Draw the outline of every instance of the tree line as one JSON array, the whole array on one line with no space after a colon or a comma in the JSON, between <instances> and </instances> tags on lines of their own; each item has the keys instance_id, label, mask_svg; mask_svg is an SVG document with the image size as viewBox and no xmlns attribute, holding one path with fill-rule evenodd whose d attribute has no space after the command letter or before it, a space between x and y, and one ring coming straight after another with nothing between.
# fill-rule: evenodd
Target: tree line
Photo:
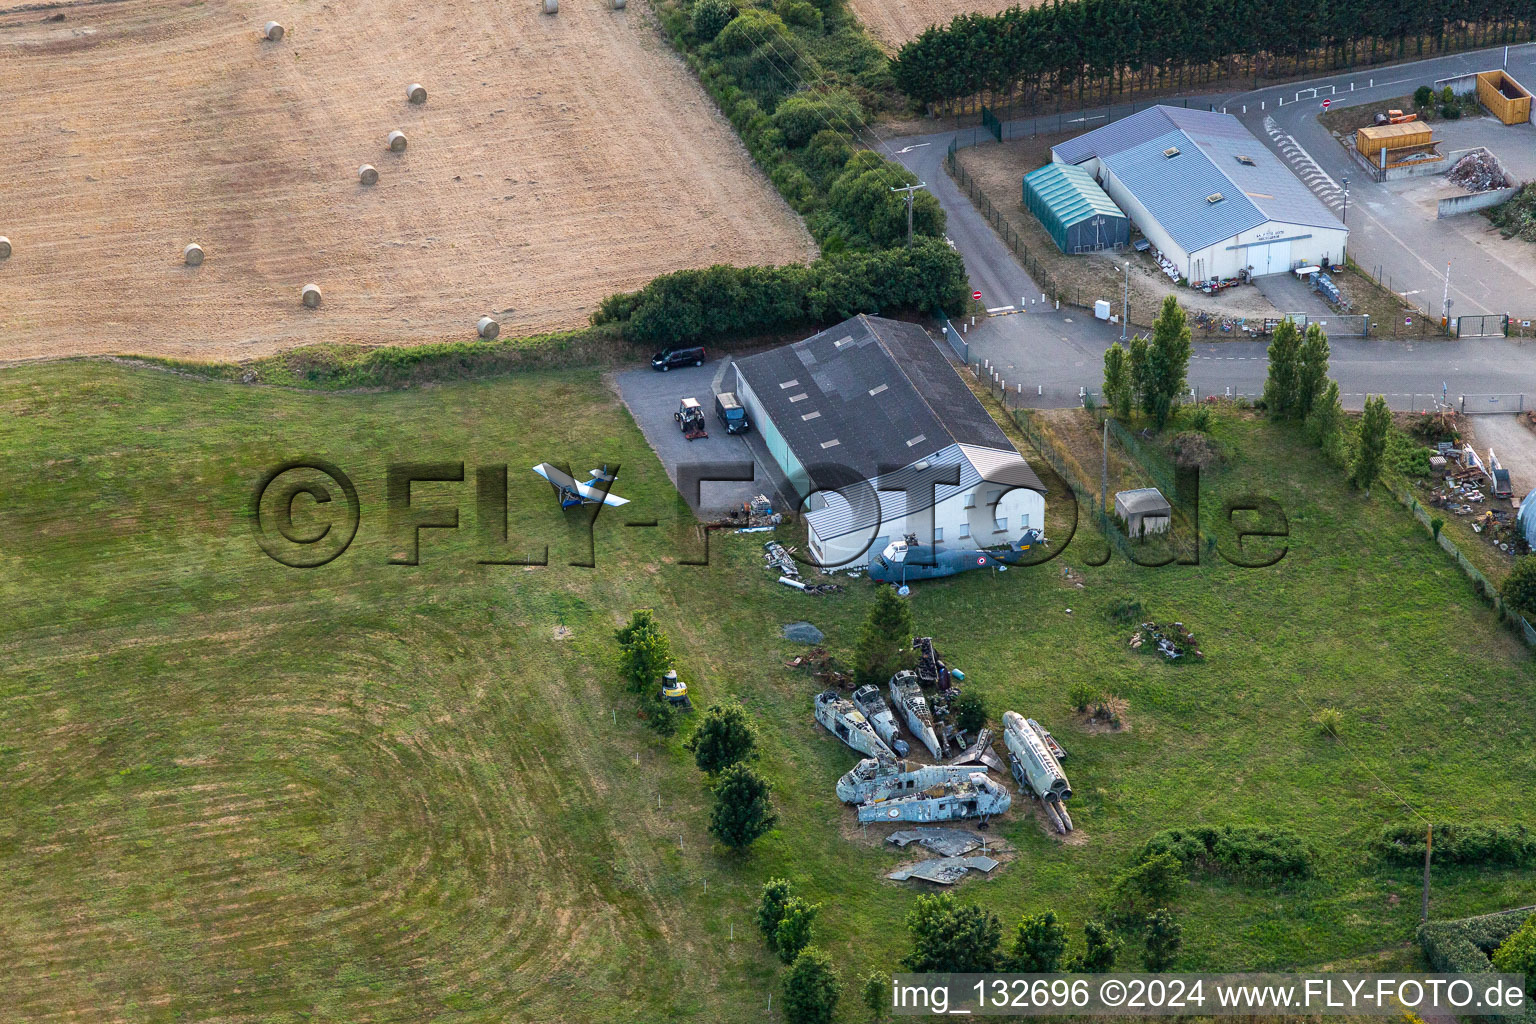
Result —
<instances>
[{"instance_id":1,"label":"tree line","mask_svg":"<svg viewBox=\"0 0 1536 1024\"><path fill-rule=\"evenodd\" d=\"M1016 6L998 14L963 14L944 27L932 26L900 49L891 66L897 87L918 102L933 104L982 95L1016 95L1026 103L1089 83L1108 83L1121 90L1182 85L1215 73L1279 76L1319 67L1341 67L1470 47L1524 42L1536 37L1536 0L1431 0L1410 4L1387 4L1369 0L1322 0L1304 5L1275 0L1252 0L1241 5L1218 5L1209 0L1061 0L1026 10Z\"/></svg>"}]
</instances>

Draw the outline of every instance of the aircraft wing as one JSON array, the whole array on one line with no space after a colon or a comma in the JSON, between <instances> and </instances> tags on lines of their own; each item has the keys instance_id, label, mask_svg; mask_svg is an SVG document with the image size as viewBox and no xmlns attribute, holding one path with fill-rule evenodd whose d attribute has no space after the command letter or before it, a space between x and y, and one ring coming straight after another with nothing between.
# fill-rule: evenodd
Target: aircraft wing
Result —
<instances>
[{"instance_id":1,"label":"aircraft wing","mask_svg":"<svg viewBox=\"0 0 1536 1024\"><path fill-rule=\"evenodd\" d=\"M581 496L585 501L599 502L612 507L620 506L628 503L628 499L605 493L600 489L587 484L577 482L568 474L547 463L541 463L531 468L533 472L545 479L557 488L570 490Z\"/></svg>"},{"instance_id":2,"label":"aircraft wing","mask_svg":"<svg viewBox=\"0 0 1536 1024\"><path fill-rule=\"evenodd\" d=\"M577 491L583 498L594 502L599 501L608 506L615 507L627 504L629 500L604 491L594 486L579 483L575 485Z\"/></svg>"}]
</instances>

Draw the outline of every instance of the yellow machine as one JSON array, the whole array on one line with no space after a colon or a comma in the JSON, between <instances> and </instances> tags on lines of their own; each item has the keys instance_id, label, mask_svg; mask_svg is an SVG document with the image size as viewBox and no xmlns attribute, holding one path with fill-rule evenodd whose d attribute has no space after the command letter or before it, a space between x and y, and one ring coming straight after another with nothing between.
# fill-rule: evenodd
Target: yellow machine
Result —
<instances>
[{"instance_id":1,"label":"yellow machine","mask_svg":"<svg viewBox=\"0 0 1536 1024\"><path fill-rule=\"evenodd\" d=\"M662 678L661 694L664 699L674 704L689 708L691 704L686 683L680 680L675 670L669 670Z\"/></svg>"}]
</instances>

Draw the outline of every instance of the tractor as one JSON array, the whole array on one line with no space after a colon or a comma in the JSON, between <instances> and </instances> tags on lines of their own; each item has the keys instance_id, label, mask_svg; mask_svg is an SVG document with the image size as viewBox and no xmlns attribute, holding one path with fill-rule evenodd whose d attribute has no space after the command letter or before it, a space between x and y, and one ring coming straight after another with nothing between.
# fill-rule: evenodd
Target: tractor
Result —
<instances>
[{"instance_id":1,"label":"tractor","mask_svg":"<svg viewBox=\"0 0 1536 1024\"><path fill-rule=\"evenodd\" d=\"M708 437L704 413L697 399L693 397L682 398L678 410L674 415L685 438L690 441Z\"/></svg>"}]
</instances>

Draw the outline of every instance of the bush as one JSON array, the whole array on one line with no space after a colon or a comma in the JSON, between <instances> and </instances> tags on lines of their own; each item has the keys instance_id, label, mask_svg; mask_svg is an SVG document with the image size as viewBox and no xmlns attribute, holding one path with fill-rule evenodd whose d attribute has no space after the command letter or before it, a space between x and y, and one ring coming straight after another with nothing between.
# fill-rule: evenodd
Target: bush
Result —
<instances>
[{"instance_id":1,"label":"bush","mask_svg":"<svg viewBox=\"0 0 1536 1024\"><path fill-rule=\"evenodd\" d=\"M1525 974L1525 995L1536 999L1536 916L1527 917L1523 925L1506 939L1493 954L1491 958L1493 968L1502 973Z\"/></svg>"},{"instance_id":2,"label":"bush","mask_svg":"<svg viewBox=\"0 0 1536 1024\"><path fill-rule=\"evenodd\" d=\"M1194 405L1183 407L1178 418L1181 425L1186 429L1203 433L1209 433L1214 423L1214 416L1210 407L1205 405Z\"/></svg>"},{"instance_id":3,"label":"bush","mask_svg":"<svg viewBox=\"0 0 1536 1024\"><path fill-rule=\"evenodd\" d=\"M1420 86L1415 90L1413 98L1415 106L1419 108L1424 108L1431 104L1434 98L1434 92L1432 88L1428 86Z\"/></svg>"},{"instance_id":4,"label":"bush","mask_svg":"<svg viewBox=\"0 0 1536 1024\"><path fill-rule=\"evenodd\" d=\"M1478 974L1492 973L1491 955L1533 916L1530 911L1523 911L1450 921L1425 923L1418 928L1417 935L1426 959L1433 971L1443 973Z\"/></svg>"},{"instance_id":5,"label":"bush","mask_svg":"<svg viewBox=\"0 0 1536 1024\"><path fill-rule=\"evenodd\" d=\"M956 727L966 733L975 735L986 725L988 718L988 707L983 697L973 689L966 688L950 702L950 710L954 714Z\"/></svg>"},{"instance_id":6,"label":"bush","mask_svg":"<svg viewBox=\"0 0 1536 1024\"><path fill-rule=\"evenodd\" d=\"M1460 107L1449 103L1440 106L1439 111L1441 118L1448 120L1454 120L1461 118L1461 112Z\"/></svg>"},{"instance_id":7,"label":"bush","mask_svg":"<svg viewBox=\"0 0 1536 1024\"><path fill-rule=\"evenodd\" d=\"M1504 602L1517 612L1529 618L1536 617L1536 554L1528 554L1518 560L1500 587L1500 595Z\"/></svg>"},{"instance_id":8,"label":"bush","mask_svg":"<svg viewBox=\"0 0 1536 1024\"><path fill-rule=\"evenodd\" d=\"M1337 738L1343 723L1343 716L1336 708L1325 707L1320 709L1313 717L1313 721L1321 734L1330 738Z\"/></svg>"},{"instance_id":9,"label":"bush","mask_svg":"<svg viewBox=\"0 0 1536 1024\"><path fill-rule=\"evenodd\" d=\"M733 17L731 6L726 0L697 0L692 11L690 23L694 35L703 42L709 42L715 39Z\"/></svg>"},{"instance_id":10,"label":"bush","mask_svg":"<svg viewBox=\"0 0 1536 1024\"><path fill-rule=\"evenodd\" d=\"M819 131L828 130L853 132L862 124L863 118L859 102L846 90L838 89L819 94L798 93L781 102L773 114L773 124L781 133L785 144L793 150L807 146ZM794 0L807 7L802 0Z\"/></svg>"},{"instance_id":11,"label":"bush","mask_svg":"<svg viewBox=\"0 0 1536 1024\"><path fill-rule=\"evenodd\" d=\"M1142 604L1139 600L1128 597L1120 597L1106 612L1107 617L1112 621L1123 625L1145 621L1148 617Z\"/></svg>"},{"instance_id":12,"label":"bush","mask_svg":"<svg viewBox=\"0 0 1536 1024\"><path fill-rule=\"evenodd\" d=\"M1437 864L1456 864L1483 867L1536 867L1536 833L1522 825L1479 825L1434 823L1433 862ZM1421 823L1388 826L1375 844L1376 853L1387 863L1408 867L1423 866L1426 830Z\"/></svg>"},{"instance_id":13,"label":"bush","mask_svg":"<svg viewBox=\"0 0 1536 1024\"><path fill-rule=\"evenodd\" d=\"M1080 713L1087 713L1090 707L1100 700L1100 691L1086 684L1075 684L1069 689L1068 700L1072 709Z\"/></svg>"},{"instance_id":14,"label":"bush","mask_svg":"<svg viewBox=\"0 0 1536 1024\"><path fill-rule=\"evenodd\" d=\"M1143 845L1136 858L1138 864L1163 855L1173 857L1186 870L1276 879L1305 879L1313 876L1315 854L1296 832L1283 828L1227 825L1219 827L1202 826L1184 829L1171 829L1158 832Z\"/></svg>"},{"instance_id":15,"label":"bush","mask_svg":"<svg viewBox=\"0 0 1536 1024\"><path fill-rule=\"evenodd\" d=\"M823 17L821 11L806 0L779 0L776 10L780 17L786 24L800 26L819 34L823 29Z\"/></svg>"},{"instance_id":16,"label":"bush","mask_svg":"<svg viewBox=\"0 0 1536 1024\"><path fill-rule=\"evenodd\" d=\"M1184 864L1168 851L1156 851L1138 859L1130 868L1120 874L1113 883L1107 905L1111 918L1111 923L1136 926L1144 922L1154 909L1168 907L1184 882Z\"/></svg>"}]
</instances>

